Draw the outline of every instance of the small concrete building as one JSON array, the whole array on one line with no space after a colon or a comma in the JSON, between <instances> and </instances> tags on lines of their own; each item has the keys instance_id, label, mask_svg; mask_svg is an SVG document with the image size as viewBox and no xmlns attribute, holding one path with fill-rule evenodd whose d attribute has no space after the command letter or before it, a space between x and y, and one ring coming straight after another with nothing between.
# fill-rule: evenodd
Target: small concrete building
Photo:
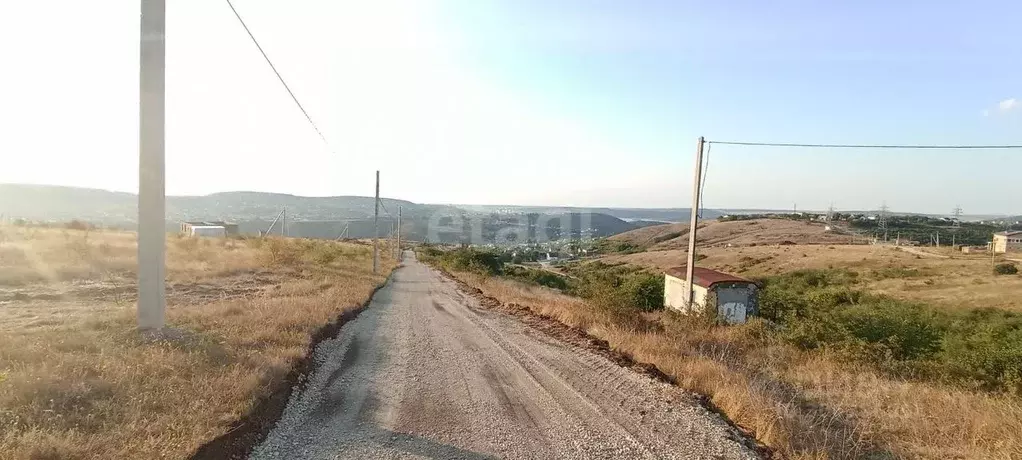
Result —
<instances>
[{"instance_id":1,"label":"small concrete building","mask_svg":"<svg viewBox=\"0 0 1022 460\"><path fill-rule=\"evenodd\" d=\"M748 317L758 313L758 287L755 282L733 275L701 267L694 267L693 300L693 308L689 310L687 299L686 267L675 267L667 270L665 274L665 306L687 314L691 313L716 312L717 321L733 324L745 323Z\"/></svg>"},{"instance_id":2,"label":"small concrete building","mask_svg":"<svg viewBox=\"0 0 1022 460\"><path fill-rule=\"evenodd\" d=\"M227 230L222 226L190 226L188 236L195 237L227 237Z\"/></svg>"},{"instance_id":3,"label":"small concrete building","mask_svg":"<svg viewBox=\"0 0 1022 460\"><path fill-rule=\"evenodd\" d=\"M230 236L240 235L240 233L238 224L221 221L187 221L181 223L181 233L185 235L196 236L194 233L193 228L198 227L223 227L225 235Z\"/></svg>"},{"instance_id":4,"label":"small concrete building","mask_svg":"<svg viewBox=\"0 0 1022 460\"><path fill-rule=\"evenodd\" d=\"M1018 252L1022 251L1022 231L1005 231L1003 232L998 232L993 235L993 248L994 253L1001 253Z\"/></svg>"}]
</instances>

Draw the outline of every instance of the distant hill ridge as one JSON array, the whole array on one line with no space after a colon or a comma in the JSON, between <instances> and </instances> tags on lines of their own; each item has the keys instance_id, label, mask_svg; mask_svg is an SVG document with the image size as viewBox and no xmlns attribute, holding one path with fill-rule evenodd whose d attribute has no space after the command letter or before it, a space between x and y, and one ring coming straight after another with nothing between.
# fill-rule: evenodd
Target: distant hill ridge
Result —
<instances>
[{"instance_id":1,"label":"distant hill ridge","mask_svg":"<svg viewBox=\"0 0 1022 460\"><path fill-rule=\"evenodd\" d=\"M223 220L237 222L242 232L254 234L267 229L274 218L286 207L289 235L319 238L336 238L348 227L347 236L355 238L373 237L374 198L370 196L305 197L288 194L245 191L232 191L200 196L167 196L167 229L173 231L179 222L189 220ZM36 221L68 221L75 219L111 226L134 228L137 218L137 194L76 187L20 184L0 184L0 214L9 219L19 218ZM590 222L598 236L608 236L638 227L615 217L599 213L589 213L589 219L580 219L577 212L566 212L559 208L547 208L550 212L537 208L534 212L523 209L512 215L468 210L454 206L423 204L383 197L380 213L380 235L389 235L400 206L402 213L402 231L407 238L423 239L428 236L429 225L437 225L438 216L457 216L467 223L474 219L483 221L483 235L493 235L509 217L537 214L529 220L541 222L568 215L576 227L581 222ZM456 234L441 237L444 242L456 242L461 240Z\"/></svg>"}]
</instances>

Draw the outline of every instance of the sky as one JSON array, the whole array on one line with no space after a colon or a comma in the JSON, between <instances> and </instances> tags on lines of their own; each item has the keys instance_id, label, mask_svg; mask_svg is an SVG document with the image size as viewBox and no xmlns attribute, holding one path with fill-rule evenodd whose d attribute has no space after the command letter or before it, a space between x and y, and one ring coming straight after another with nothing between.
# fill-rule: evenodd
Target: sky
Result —
<instances>
[{"instance_id":1,"label":"sky","mask_svg":"<svg viewBox=\"0 0 1022 460\"><path fill-rule=\"evenodd\" d=\"M234 0L235 6L328 141L321 140L273 74L224 1L178 0L167 2L166 189L172 195L252 190L315 196L372 195L374 170L381 170L381 195L425 203L648 207L690 207L696 142L700 136L719 141L884 144L1022 144L1022 4L1010 1L821 1L545 0ZM70 185L134 192L138 185L138 129L139 1L98 1L0 2L0 182ZM877 209L884 202L894 211L949 213L958 204L969 214L1022 213L1017 191L1022 169L1022 151L845 150L748 147L710 144L703 205L715 208Z\"/></svg>"}]
</instances>

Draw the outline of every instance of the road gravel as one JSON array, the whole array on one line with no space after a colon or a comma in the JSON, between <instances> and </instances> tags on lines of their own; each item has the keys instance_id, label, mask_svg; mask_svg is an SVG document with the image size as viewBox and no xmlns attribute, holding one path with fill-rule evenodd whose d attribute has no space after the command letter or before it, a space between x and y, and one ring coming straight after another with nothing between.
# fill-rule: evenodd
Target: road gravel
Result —
<instances>
[{"instance_id":1,"label":"road gravel","mask_svg":"<svg viewBox=\"0 0 1022 460\"><path fill-rule=\"evenodd\" d=\"M404 264L357 318L343 326L337 337L321 343L314 353L317 369L300 391L295 391L280 421L251 455L251 459L422 458L463 459L504 458L629 458L758 458L739 432L684 391L622 367L586 349L561 342L505 314L486 309L441 274L419 262L408 251Z\"/></svg>"}]
</instances>

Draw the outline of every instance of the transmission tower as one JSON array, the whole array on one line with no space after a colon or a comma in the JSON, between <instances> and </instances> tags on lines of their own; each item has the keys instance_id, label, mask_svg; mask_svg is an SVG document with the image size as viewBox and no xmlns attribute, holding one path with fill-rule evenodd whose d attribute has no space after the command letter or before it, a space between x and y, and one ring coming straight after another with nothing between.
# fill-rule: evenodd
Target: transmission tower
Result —
<instances>
[{"instance_id":1,"label":"transmission tower","mask_svg":"<svg viewBox=\"0 0 1022 460\"><path fill-rule=\"evenodd\" d=\"M953 216L952 226L950 230L952 234L952 248L954 248L956 244L956 235L961 227L961 221L962 209L960 205L955 207L953 211Z\"/></svg>"},{"instance_id":2,"label":"transmission tower","mask_svg":"<svg viewBox=\"0 0 1022 460\"><path fill-rule=\"evenodd\" d=\"M834 208L833 203L831 203L828 209L826 218L828 223L833 221L834 219L835 212Z\"/></svg>"},{"instance_id":3,"label":"transmission tower","mask_svg":"<svg viewBox=\"0 0 1022 460\"><path fill-rule=\"evenodd\" d=\"M881 207L877 218L878 222L878 235L882 233L883 235L883 241L887 242L888 238L888 228L887 215L889 209L885 201Z\"/></svg>"}]
</instances>

